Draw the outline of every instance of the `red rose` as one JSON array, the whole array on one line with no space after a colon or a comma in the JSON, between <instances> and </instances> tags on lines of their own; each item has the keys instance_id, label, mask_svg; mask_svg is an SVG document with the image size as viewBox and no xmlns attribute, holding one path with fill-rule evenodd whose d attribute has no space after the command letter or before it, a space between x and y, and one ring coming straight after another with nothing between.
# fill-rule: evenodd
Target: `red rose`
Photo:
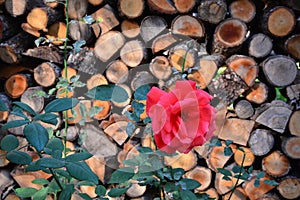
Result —
<instances>
[{"instance_id":1,"label":"red rose","mask_svg":"<svg viewBox=\"0 0 300 200\"><path fill-rule=\"evenodd\" d=\"M147 95L146 110L147 114L152 120L152 127L156 144L159 149L168 153L173 153L177 150L183 153L187 153L195 146L200 146L213 136L213 132L215 129L215 122L216 110L210 104L210 100L213 98L206 92L196 88L196 83L192 81L178 81L174 90L168 93L155 87L152 88Z\"/></svg>"}]
</instances>

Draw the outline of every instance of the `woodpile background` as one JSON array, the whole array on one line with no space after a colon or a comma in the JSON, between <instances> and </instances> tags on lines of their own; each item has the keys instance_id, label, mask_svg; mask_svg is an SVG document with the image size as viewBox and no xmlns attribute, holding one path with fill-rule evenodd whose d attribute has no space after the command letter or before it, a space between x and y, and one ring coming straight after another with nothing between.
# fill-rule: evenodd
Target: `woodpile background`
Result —
<instances>
[{"instance_id":1,"label":"woodpile background","mask_svg":"<svg viewBox=\"0 0 300 200\"><path fill-rule=\"evenodd\" d=\"M142 128L136 130L136 137L129 137L126 131L128 120L121 111L130 110L131 100L119 103L104 101L94 101L82 98L87 90L101 84L115 83L123 86L130 95L142 84L153 84L169 90L181 76L172 72L181 72L183 66L188 73L187 78L196 81L201 87L215 96L214 103L218 109L216 136L222 140L232 140L233 156L224 156L224 146L208 148L207 146L196 148L191 153L173 158L166 158L165 163L174 167L183 167L186 171L186 176L198 180L203 185L196 191L205 192L218 199L227 199L234 182L223 180L217 168L231 169L233 165L241 165L242 153L236 147L242 147L247 154L244 165L266 173L265 179L275 180L281 184L275 187L261 183L260 187L254 187L254 179L240 183L232 199L300 199L300 193L300 124L300 71L299 67L300 53L300 2L296 0L122 0L71 0L68 9L71 20L69 28L70 45L79 40L85 40L86 44L81 51L71 53L68 59L69 78L76 74L80 75L80 80L87 84L85 88L81 88L68 95L81 98L81 103L88 110L94 106L103 106L104 109L92 118L86 117L84 127L78 125L85 117L80 115L80 107L75 108L79 114L70 121L68 132L69 148L75 148L81 135L85 135L82 146L95 155L88 163L102 182L106 183L112 171L122 165L122 160L134 157L138 153L136 149L139 145L154 148L149 130ZM9 105L14 101L21 101L31 105L36 112L43 112L43 108L52 98L32 97L36 91L48 91L53 88L62 74L63 62L63 51L59 48L66 33L66 26L63 6L57 3L46 3L41 0L0 0L0 98ZM38 187L30 182L36 178L49 176L43 173L26 173L22 167L11 164L1 155L0 160L0 197L7 200L13 198L12 187ZM151 194L144 188L137 185L127 192L127 199L151 199ZM0 139L7 134L15 134L22 141L22 127L1 131ZM18 116L0 111L0 123L18 119ZM35 40L41 37L47 38L51 42L35 46ZM87 16L102 20L91 25L83 21ZM56 130L61 130L65 127L60 123L55 126L43 124ZM92 187L79 188L93 197ZM227 67L221 75L216 76L218 70ZM278 100L278 97L285 97L286 101ZM142 113L140 119L146 118ZM72 116L71 110L67 115Z\"/></svg>"}]
</instances>

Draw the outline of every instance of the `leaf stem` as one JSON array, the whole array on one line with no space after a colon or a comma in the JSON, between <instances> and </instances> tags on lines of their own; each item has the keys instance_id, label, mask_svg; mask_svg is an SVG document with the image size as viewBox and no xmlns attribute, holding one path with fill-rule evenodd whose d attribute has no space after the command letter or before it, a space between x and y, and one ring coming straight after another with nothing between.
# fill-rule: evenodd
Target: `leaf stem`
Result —
<instances>
[{"instance_id":1,"label":"leaf stem","mask_svg":"<svg viewBox=\"0 0 300 200\"><path fill-rule=\"evenodd\" d=\"M237 187L242 173L242 171L244 164L246 156L246 154L243 150L243 156L241 165L237 179L234 186L231 191L230 195L228 199L229 200L231 199L233 194Z\"/></svg>"}]
</instances>

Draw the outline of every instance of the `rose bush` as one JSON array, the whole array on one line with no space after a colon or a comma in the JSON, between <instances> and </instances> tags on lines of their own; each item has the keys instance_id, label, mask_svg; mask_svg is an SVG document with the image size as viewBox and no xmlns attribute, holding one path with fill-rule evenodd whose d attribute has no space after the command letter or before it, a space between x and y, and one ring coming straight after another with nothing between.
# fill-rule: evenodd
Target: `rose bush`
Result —
<instances>
[{"instance_id":1,"label":"rose bush","mask_svg":"<svg viewBox=\"0 0 300 200\"><path fill-rule=\"evenodd\" d=\"M147 94L146 111L147 115L152 119L152 127L154 134L155 143L159 149L168 153L173 153L177 150L182 153L187 153L195 146L199 146L203 144L212 137L215 129L215 122L216 110L210 104L210 100L213 98L206 92L196 88L196 83L192 81L178 81L174 90L166 92L154 86Z\"/></svg>"}]
</instances>

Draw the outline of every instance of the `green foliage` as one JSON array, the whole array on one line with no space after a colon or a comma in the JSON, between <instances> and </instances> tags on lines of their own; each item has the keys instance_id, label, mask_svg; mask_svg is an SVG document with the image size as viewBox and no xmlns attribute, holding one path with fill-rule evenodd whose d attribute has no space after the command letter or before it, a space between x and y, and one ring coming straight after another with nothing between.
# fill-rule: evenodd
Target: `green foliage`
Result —
<instances>
[{"instance_id":1,"label":"green foliage","mask_svg":"<svg viewBox=\"0 0 300 200\"><path fill-rule=\"evenodd\" d=\"M32 157L29 155L27 153L15 150L11 150L13 151L8 152L6 156L7 159L11 162L17 164L24 164L22 165L30 164L32 161Z\"/></svg>"},{"instance_id":2,"label":"green foliage","mask_svg":"<svg viewBox=\"0 0 300 200\"><path fill-rule=\"evenodd\" d=\"M39 152L40 152L43 150L47 143L49 139L49 136L47 131L41 124L37 123L32 123L25 126L24 130L24 134L28 142Z\"/></svg>"},{"instance_id":3,"label":"green foliage","mask_svg":"<svg viewBox=\"0 0 300 200\"><path fill-rule=\"evenodd\" d=\"M48 104L47 105L44 110L45 110L46 113L55 112L59 112L67 110L72 108L76 106L79 102L79 100L75 98L60 98L52 101Z\"/></svg>"},{"instance_id":4,"label":"green foliage","mask_svg":"<svg viewBox=\"0 0 300 200\"><path fill-rule=\"evenodd\" d=\"M131 187L126 187L124 188L112 188L108 193L109 196L112 197L118 197L127 192L127 190Z\"/></svg>"},{"instance_id":5,"label":"green foliage","mask_svg":"<svg viewBox=\"0 0 300 200\"><path fill-rule=\"evenodd\" d=\"M8 107L6 105L3 101L4 100L0 99L0 111L9 111Z\"/></svg>"},{"instance_id":6,"label":"green foliage","mask_svg":"<svg viewBox=\"0 0 300 200\"><path fill-rule=\"evenodd\" d=\"M134 172L133 168L121 168L116 170L112 173L109 183L123 183L129 180L134 176Z\"/></svg>"},{"instance_id":7,"label":"green foliage","mask_svg":"<svg viewBox=\"0 0 300 200\"><path fill-rule=\"evenodd\" d=\"M126 101L129 97L127 92L126 91L126 90L119 86L114 84L110 84L106 85L103 85L97 86L88 91L86 95L91 98L93 99L102 100L109 100L117 102L122 102Z\"/></svg>"},{"instance_id":8,"label":"green foliage","mask_svg":"<svg viewBox=\"0 0 300 200\"><path fill-rule=\"evenodd\" d=\"M143 85L136 89L134 93L134 99L139 100L146 100L147 98L147 94L150 90L151 89L150 85L146 84L144 85Z\"/></svg>"},{"instance_id":9,"label":"green foliage","mask_svg":"<svg viewBox=\"0 0 300 200\"><path fill-rule=\"evenodd\" d=\"M17 138L15 136L11 135L7 135L3 138L2 139L0 145L1 149L5 151L10 151L15 149L19 146L19 142Z\"/></svg>"},{"instance_id":10,"label":"green foliage","mask_svg":"<svg viewBox=\"0 0 300 200\"><path fill-rule=\"evenodd\" d=\"M14 102L13 101L13 105L15 105L19 107L23 110L27 111L29 113L34 116L37 114L31 107L26 104L22 102L16 102L18 101Z\"/></svg>"},{"instance_id":11,"label":"green foliage","mask_svg":"<svg viewBox=\"0 0 300 200\"><path fill-rule=\"evenodd\" d=\"M58 122L57 118L58 116L52 113L46 113L42 114L38 114L34 117L31 119L34 121L40 121L51 124L56 125Z\"/></svg>"},{"instance_id":12,"label":"green foliage","mask_svg":"<svg viewBox=\"0 0 300 200\"><path fill-rule=\"evenodd\" d=\"M38 190L34 188L30 188L29 187L25 188L17 188L15 191L18 196L22 198L28 198L34 195Z\"/></svg>"},{"instance_id":13,"label":"green foliage","mask_svg":"<svg viewBox=\"0 0 300 200\"><path fill-rule=\"evenodd\" d=\"M10 121L3 125L1 128L3 130L7 129L21 126L29 123L31 121L27 120L13 120L15 121Z\"/></svg>"},{"instance_id":14,"label":"green foliage","mask_svg":"<svg viewBox=\"0 0 300 200\"><path fill-rule=\"evenodd\" d=\"M67 162L74 162L83 161L92 157L93 155L87 152L79 152L81 153L72 154L67 156L66 159Z\"/></svg>"},{"instance_id":15,"label":"green foliage","mask_svg":"<svg viewBox=\"0 0 300 200\"><path fill-rule=\"evenodd\" d=\"M64 188L59 196L59 200L64 200L71 199L72 194L75 192L74 184L68 184L68 186L67 184L65 188Z\"/></svg>"},{"instance_id":16,"label":"green foliage","mask_svg":"<svg viewBox=\"0 0 300 200\"><path fill-rule=\"evenodd\" d=\"M93 172L85 162L67 162L65 166L68 173L73 177L79 180L83 180L90 181L96 184L98 183L98 179L97 175Z\"/></svg>"},{"instance_id":17,"label":"green foliage","mask_svg":"<svg viewBox=\"0 0 300 200\"><path fill-rule=\"evenodd\" d=\"M275 87L276 96L275 99L277 100L281 100L285 102L287 102L287 98L283 96L280 90L281 90L281 88Z\"/></svg>"}]
</instances>

